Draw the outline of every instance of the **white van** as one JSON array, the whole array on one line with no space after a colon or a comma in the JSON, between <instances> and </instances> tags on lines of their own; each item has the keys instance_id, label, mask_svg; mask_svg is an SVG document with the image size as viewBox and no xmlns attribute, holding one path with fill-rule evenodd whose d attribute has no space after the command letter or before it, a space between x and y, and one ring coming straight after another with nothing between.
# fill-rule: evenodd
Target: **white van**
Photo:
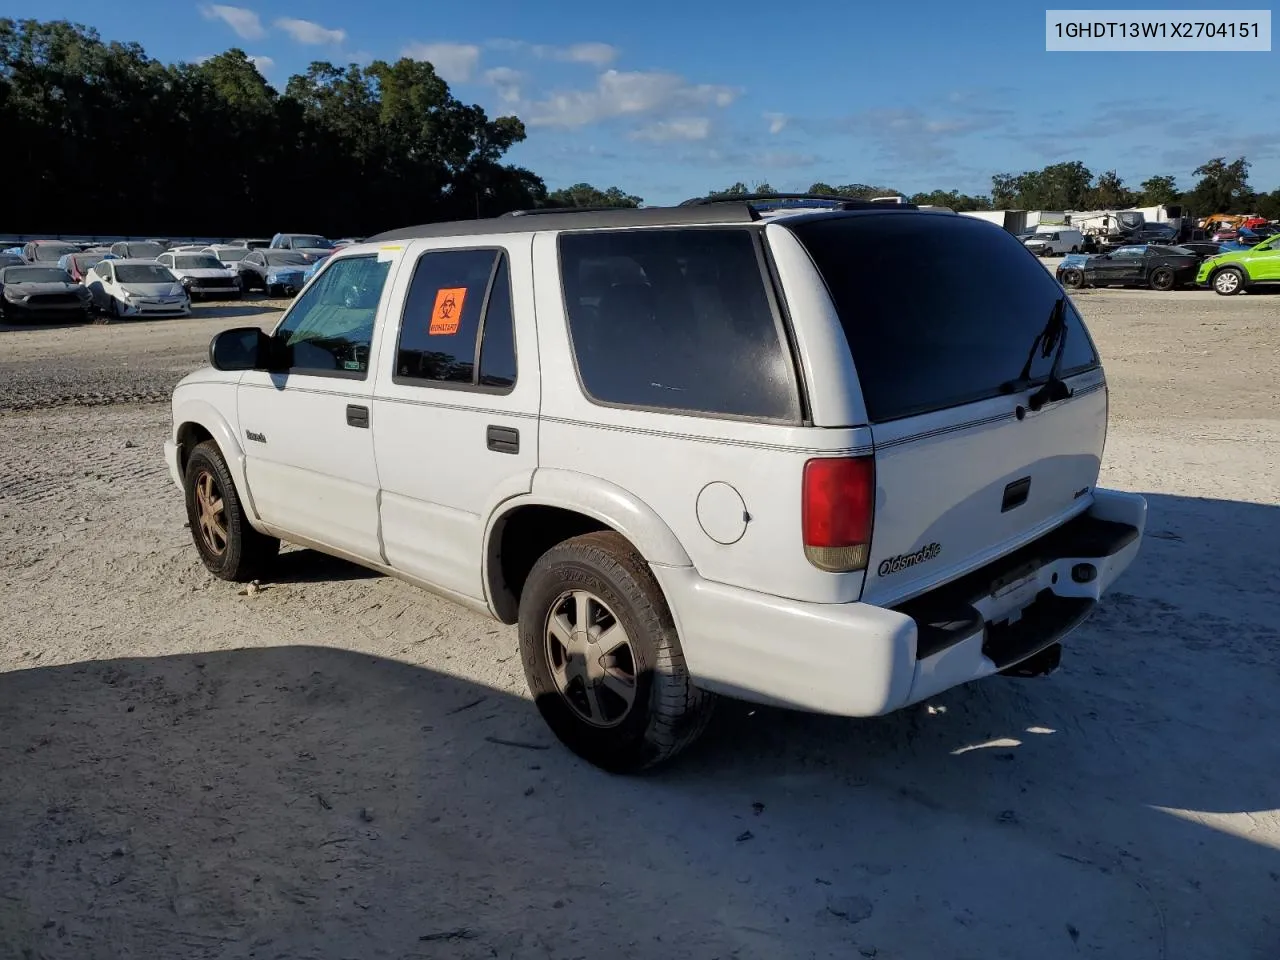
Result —
<instances>
[{"instance_id":1,"label":"white van","mask_svg":"<svg viewBox=\"0 0 1280 960\"><path fill-rule=\"evenodd\" d=\"M1028 249L1040 256L1049 256L1080 252L1084 242L1083 234L1078 230L1071 228L1055 228L1047 230L1043 230L1026 238L1024 242Z\"/></svg>"}]
</instances>

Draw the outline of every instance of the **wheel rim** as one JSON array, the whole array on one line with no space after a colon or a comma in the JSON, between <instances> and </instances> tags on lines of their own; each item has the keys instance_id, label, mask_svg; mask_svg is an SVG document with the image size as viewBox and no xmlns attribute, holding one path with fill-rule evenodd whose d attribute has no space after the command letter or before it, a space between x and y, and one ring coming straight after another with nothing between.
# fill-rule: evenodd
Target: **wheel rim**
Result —
<instances>
[{"instance_id":1,"label":"wheel rim","mask_svg":"<svg viewBox=\"0 0 1280 960\"><path fill-rule=\"evenodd\" d=\"M1218 290L1225 292L1233 292L1238 285L1238 279L1234 272L1227 271L1219 275L1215 280L1215 285Z\"/></svg>"},{"instance_id":2,"label":"wheel rim","mask_svg":"<svg viewBox=\"0 0 1280 960\"><path fill-rule=\"evenodd\" d=\"M1172 286L1173 275L1166 271L1157 271L1153 277L1153 285L1158 289L1165 289Z\"/></svg>"},{"instance_id":3,"label":"wheel rim","mask_svg":"<svg viewBox=\"0 0 1280 960\"><path fill-rule=\"evenodd\" d=\"M551 676L562 698L582 721L592 726L604 728L618 726L630 713L636 697L636 663L632 642L615 613L594 594L582 589L564 592L551 606L544 629L546 656Z\"/></svg>"},{"instance_id":4,"label":"wheel rim","mask_svg":"<svg viewBox=\"0 0 1280 960\"><path fill-rule=\"evenodd\" d=\"M197 523L204 545L215 555L221 555L226 551L228 538L226 525L225 502L214 476L208 471L201 471L195 479L195 494L197 510Z\"/></svg>"}]
</instances>

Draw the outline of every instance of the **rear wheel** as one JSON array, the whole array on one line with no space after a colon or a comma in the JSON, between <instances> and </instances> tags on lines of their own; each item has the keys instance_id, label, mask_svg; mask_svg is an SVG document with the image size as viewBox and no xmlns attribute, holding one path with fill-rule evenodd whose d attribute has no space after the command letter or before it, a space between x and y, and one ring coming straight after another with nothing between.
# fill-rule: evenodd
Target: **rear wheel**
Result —
<instances>
[{"instance_id":1,"label":"rear wheel","mask_svg":"<svg viewBox=\"0 0 1280 960\"><path fill-rule=\"evenodd\" d=\"M1159 291L1168 291L1174 286L1175 276L1173 270L1168 267L1159 267L1150 274L1149 282L1151 289Z\"/></svg>"},{"instance_id":2,"label":"rear wheel","mask_svg":"<svg viewBox=\"0 0 1280 960\"><path fill-rule=\"evenodd\" d=\"M221 579L238 582L252 580L266 570L279 551L280 540L260 533L250 525L226 464L216 444L210 439L196 446L187 463L184 481L187 511L192 536L203 563L210 572Z\"/></svg>"},{"instance_id":3,"label":"rear wheel","mask_svg":"<svg viewBox=\"0 0 1280 960\"><path fill-rule=\"evenodd\" d=\"M1233 267L1220 270L1212 279L1213 290L1220 295L1229 296L1241 293L1245 287L1244 276L1239 269Z\"/></svg>"},{"instance_id":4,"label":"rear wheel","mask_svg":"<svg viewBox=\"0 0 1280 960\"><path fill-rule=\"evenodd\" d=\"M620 773L632 772L667 760L694 741L707 725L714 697L692 685L669 608L646 562L626 539L610 530L572 538L550 549L534 566L521 593L519 616L520 645L527 681L541 715L558 738L575 753L603 769Z\"/></svg>"}]
</instances>

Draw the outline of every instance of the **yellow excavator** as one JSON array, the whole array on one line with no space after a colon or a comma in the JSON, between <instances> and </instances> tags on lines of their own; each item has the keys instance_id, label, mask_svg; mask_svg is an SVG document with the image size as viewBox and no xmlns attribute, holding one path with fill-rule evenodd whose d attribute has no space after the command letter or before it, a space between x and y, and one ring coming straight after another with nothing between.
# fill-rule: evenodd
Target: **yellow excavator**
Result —
<instances>
[{"instance_id":1,"label":"yellow excavator","mask_svg":"<svg viewBox=\"0 0 1280 960\"><path fill-rule=\"evenodd\" d=\"M1247 215L1214 214L1199 221L1198 228L1211 232L1222 230L1236 230L1267 224L1266 219L1255 214Z\"/></svg>"}]
</instances>

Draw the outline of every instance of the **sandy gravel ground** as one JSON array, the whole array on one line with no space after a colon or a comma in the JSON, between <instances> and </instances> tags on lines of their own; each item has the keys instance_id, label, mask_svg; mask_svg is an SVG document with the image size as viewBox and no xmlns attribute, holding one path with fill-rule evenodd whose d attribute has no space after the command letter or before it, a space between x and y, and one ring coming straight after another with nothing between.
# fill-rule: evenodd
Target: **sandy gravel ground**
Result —
<instances>
[{"instance_id":1,"label":"sandy gravel ground","mask_svg":"<svg viewBox=\"0 0 1280 960\"><path fill-rule=\"evenodd\" d=\"M1096 616L1072 638L1060 673L1040 681L996 680L950 692L929 706L877 720L847 721L725 704L706 739L678 763L644 778L614 778L587 767L554 744L525 696L513 632L409 587L301 549L284 554L278 575L256 596L210 578L199 564L160 457L169 387L202 360L211 333L250 320L256 305L198 308L208 318L56 330L0 330L0 958L805 958L1273 960L1280 955L1280 563L1280 296L1104 291L1076 297L1107 360L1113 398L1104 482L1148 494L1152 513L1142 556Z\"/></svg>"}]
</instances>

